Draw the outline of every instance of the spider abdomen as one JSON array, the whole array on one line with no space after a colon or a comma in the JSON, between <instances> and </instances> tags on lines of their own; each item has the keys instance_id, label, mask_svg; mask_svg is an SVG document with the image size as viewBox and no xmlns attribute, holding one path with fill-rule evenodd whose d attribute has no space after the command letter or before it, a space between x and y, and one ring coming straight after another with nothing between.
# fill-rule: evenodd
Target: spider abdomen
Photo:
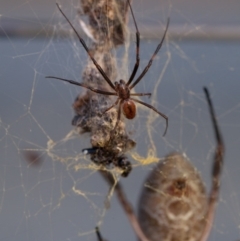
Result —
<instances>
[{"instance_id":1,"label":"spider abdomen","mask_svg":"<svg viewBox=\"0 0 240 241\"><path fill-rule=\"evenodd\" d=\"M164 240L165 241L199 241L206 224L207 202L207 197L204 185L199 174L185 156L177 153L174 153L169 155L155 167L146 180L139 202L139 221L142 229L149 240L154 241Z\"/></svg>"},{"instance_id":2,"label":"spider abdomen","mask_svg":"<svg viewBox=\"0 0 240 241\"><path fill-rule=\"evenodd\" d=\"M132 100L125 100L122 105L122 109L124 114L127 119L133 119L136 115L136 106Z\"/></svg>"}]
</instances>

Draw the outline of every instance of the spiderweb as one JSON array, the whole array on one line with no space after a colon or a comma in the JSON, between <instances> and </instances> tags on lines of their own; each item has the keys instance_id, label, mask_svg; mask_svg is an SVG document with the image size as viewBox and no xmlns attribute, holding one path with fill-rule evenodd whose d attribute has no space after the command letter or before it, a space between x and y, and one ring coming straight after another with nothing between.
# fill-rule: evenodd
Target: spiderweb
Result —
<instances>
[{"instance_id":1,"label":"spiderweb","mask_svg":"<svg viewBox=\"0 0 240 241\"><path fill-rule=\"evenodd\" d=\"M0 72L1 81L0 96L0 151L1 155L0 170L0 240L96 240L94 228L99 225L104 236L109 240L134 240L135 236L126 218L113 193L99 175L97 167L80 151L89 146L89 133L80 135L71 124L74 113L71 105L78 94L85 91L79 88L53 80L48 80L44 77L50 74L79 81L83 70L87 63L87 54L74 36L69 34L69 27L55 7L55 1L38 4L35 0L4 6L0 11L0 28L1 36L0 53L1 57ZM212 127L202 87L207 85L211 94L226 146L226 153L219 204L210 240L238 240L240 225L239 160L240 128L239 67L240 57L239 33L240 18L238 13L239 5L238 1L216 3L215 1L188 4L173 1L157 2L140 1L132 5L141 34L140 55L141 60L140 71L145 67L157 45L168 16L171 18L168 34L163 46L148 73L136 87L136 92L152 92L152 99L140 98L154 106L169 117L169 127L166 137L162 137L166 121L146 108L138 106L136 118L132 121L124 120L128 131L138 145L127 154L134 168L127 179L122 179L116 171L117 177L121 179L129 199L136 210L138 197L146 175L157 161L173 151L185 152L200 172L208 188L211 176L210 169L215 143ZM127 41L126 45L116 50L113 57L118 63L117 78L127 78L131 72L135 59L135 42ZM62 1L63 9L75 26L79 26L79 19L87 20L78 16L79 2L75 1L68 2ZM130 32L135 36L130 16Z\"/></svg>"}]
</instances>

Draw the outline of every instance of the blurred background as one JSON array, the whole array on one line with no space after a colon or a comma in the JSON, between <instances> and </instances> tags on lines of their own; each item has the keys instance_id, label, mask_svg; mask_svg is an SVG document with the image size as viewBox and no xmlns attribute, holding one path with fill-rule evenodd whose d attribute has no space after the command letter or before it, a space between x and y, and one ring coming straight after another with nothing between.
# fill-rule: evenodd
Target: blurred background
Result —
<instances>
[{"instance_id":1,"label":"blurred background","mask_svg":"<svg viewBox=\"0 0 240 241\"><path fill-rule=\"evenodd\" d=\"M107 240L137 240L125 215L114 196L108 197L109 188L92 165L89 159L80 152L84 148L89 147L89 136L85 134L80 136L75 134L71 121L74 115L71 105L81 89L53 80L45 79L46 74L80 80L82 71L86 63L87 55L74 36L69 33L69 27L56 8L55 1L27 1L1 1L0 6L0 194L0 240L6 241L77 240L97 240L93 229L99 224L103 235ZM132 121L126 121L128 130L137 144L136 148L128 155L134 167L129 177L121 180L128 197L137 213L138 198L147 174L153 167L155 161L174 151L185 152L201 174L208 190L210 186L211 176L211 165L215 143L211 121L202 87L207 86L211 94L226 147L226 151L220 198L212 231L209 240L237 240L240 236L240 192L239 188L240 176L240 147L240 67L240 4L239 0L179 1L139 0L133 2L133 9L142 38L140 50L141 62L140 71L145 67L160 40L167 18L170 17L170 26L163 46L148 73L136 88L136 92L154 92L151 99L144 99L169 117L169 128L166 137L162 137L166 122L145 108L138 108L138 116ZM119 76L126 78L131 70L135 60L135 42L133 38L129 46L119 48L115 54L119 65ZM77 15L80 5L78 1L67 1L61 0L61 4L65 12L82 34ZM135 32L130 16L129 21L130 31L134 38ZM156 154L156 158L151 159L150 149ZM128 56L127 60L122 57L125 50ZM148 160L148 165L143 165L140 161ZM110 197L110 209L106 204ZM86 38L87 44L91 41Z\"/></svg>"}]
</instances>

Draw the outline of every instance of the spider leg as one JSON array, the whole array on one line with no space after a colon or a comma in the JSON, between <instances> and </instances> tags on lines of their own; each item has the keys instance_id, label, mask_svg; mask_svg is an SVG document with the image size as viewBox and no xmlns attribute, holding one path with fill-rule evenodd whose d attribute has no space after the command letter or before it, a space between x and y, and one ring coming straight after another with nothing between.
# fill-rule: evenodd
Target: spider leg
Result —
<instances>
[{"instance_id":1,"label":"spider leg","mask_svg":"<svg viewBox=\"0 0 240 241\"><path fill-rule=\"evenodd\" d=\"M146 96L151 97L151 93L130 93L130 96Z\"/></svg>"},{"instance_id":2,"label":"spider leg","mask_svg":"<svg viewBox=\"0 0 240 241\"><path fill-rule=\"evenodd\" d=\"M219 128L218 125L215 112L213 106L208 90L205 86L204 90L208 104L211 118L213 125L216 140L217 144L215 151L215 155L213 160L212 173L212 185L209 197L208 204L208 208L206 216L206 225L202 235L200 241L205 241L207 240L211 230L215 213L215 209L216 207L219 194L220 184L220 176L222 171L224 151L224 145L221 133Z\"/></svg>"},{"instance_id":3,"label":"spider leg","mask_svg":"<svg viewBox=\"0 0 240 241\"><path fill-rule=\"evenodd\" d=\"M119 98L118 98L113 105L112 105L105 110L104 111L102 114L104 114L105 113L118 104L119 100Z\"/></svg>"},{"instance_id":4,"label":"spider leg","mask_svg":"<svg viewBox=\"0 0 240 241\"><path fill-rule=\"evenodd\" d=\"M129 86L134 78L138 69L140 61L139 53L140 43L140 35L137 25L134 15L131 5L129 1L130 0L127 0L127 1L129 5L130 9L133 19L136 30L136 60L134 68L130 77L126 85Z\"/></svg>"},{"instance_id":5,"label":"spider leg","mask_svg":"<svg viewBox=\"0 0 240 241\"><path fill-rule=\"evenodd\" d=\"M105 241L102 236L98 227L95 228L95 229L98 241Z\"/></svg>"},{"instance_id":6,"label":"spider leg","mask_svg":"<svg viewBox=\"0 0 240 241\"><path fill-rule=\"evenodd\" d=\"M140 75L135 81L132 85L130 85L129 89L135 88L133 87L138 84L138 83L143 77L147 72L150 67L151 66L154 59L161 47L164 41L168 28L170 19L168 18L166 27L164 33L163 37L162 37L161 41L157 47L151 58L152 59L150 59L148 64Z\"/></svg>"},{"instance_id":7,"label":"spider leg","mask_svg":"<svg viewBox=\"0 0 240 241\"><path fill-rule=\"evenodd\" d=\"M88 48L85 42L80 36L77 31L74 27L70 21L64 13L60 7L58 3L56 3L57 6L59 10L71 27L77 36L79 40L82 45L93 62L96 67L103 77L107 82L113 90L115 90L115 86L114 85L108 77L101 67L94 58Z\"/></svg>"},{"instance_id":8,"label":"spider leg","mask_svg":"<svg viewBox=\"0 0 240 241\"><path fill-rule=\"evenodd\" d=\"M69 83L75 85L83 87L92 91L99 94L110 95L117 95L116 93L112 92L105 91L94 88L93 88L82 83L81 83L71 80L61 78L52 76L47 76L44 78L49 78L61 80Z\"/></svg>"},{"instance_id":9,"label":"spider leg","mask_svg":"<svg viewBox=\"0 0 240 241\"><path fill-rule=\"evenodd\" d=\"M165 136L168 128L168 117L162 113L160 112L155 108L151 105L138 100L134 98L129 98L132 100L147 107L151 109L163 117L166 121L166 126L163 136Z\"/></svg>"}]
</instances>

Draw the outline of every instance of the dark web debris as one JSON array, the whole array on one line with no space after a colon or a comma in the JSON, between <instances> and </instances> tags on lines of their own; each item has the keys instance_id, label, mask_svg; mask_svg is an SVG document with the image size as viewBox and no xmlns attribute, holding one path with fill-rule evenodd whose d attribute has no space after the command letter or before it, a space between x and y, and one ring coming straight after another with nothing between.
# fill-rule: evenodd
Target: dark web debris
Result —
<instances>
[{"instance_id":1,"label":"dark web debris","mask_svg":"<svg viewBox=\"0 0 240 241\"><path fill-rule=\"evenodd\" d=\"M113 108L104 113L107 108L113 104L116 98L108 95L97 94L87 89L84 94L80 94L75 100L73 107L75 114L71 124L78 128L80 134L85 133L90 133L90 139L91 147L83 149L83 153L90 155L90 159L97 165L110 168L113 166L119 168L123 171L121 176L127 176L132 169L131 164L125 155L125 153L133 148L136 144L128 135L125 128L125 124L121 119L116 129L112 132L115 126L118 116L116 108ZM112 50L125 42L126 34L126 26L128 7L126 1L118 0L81 0L82 12L89 17L89 30L94 38L94 42L89 47L91 54L101 67L108 77L113 83L117 76L116 61L113 55ZM83 72L81 82L86 84L91 87L106 91L112 91L109 85L99 72L90 58Z\"/></svg>"},{"instance_id":2,"label":"dark web debris","mask_svg":"<svg viewBox=\"0 0 240 241\"><path fill-rule=\"evenodd\" d=\"M109 151L104 148L85 148L87 149L83 149L82 152L87 155L87 154L91 155L91 159L95 164L100 165L104 167L108 167L115 166L119 167L122 171L122 173L121 175L126 178L131 171L132 170L132 166L126 155L122 154L119 155L117 154L113 151Z\"/></svg>"}]
</instances>

